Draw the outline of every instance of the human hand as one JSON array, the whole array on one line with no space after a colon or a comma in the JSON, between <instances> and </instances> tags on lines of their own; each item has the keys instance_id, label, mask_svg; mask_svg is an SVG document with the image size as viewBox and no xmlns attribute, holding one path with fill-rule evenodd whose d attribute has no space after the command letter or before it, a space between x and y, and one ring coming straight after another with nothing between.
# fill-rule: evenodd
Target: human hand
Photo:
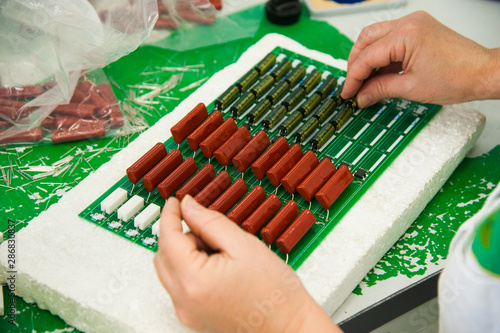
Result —
<instances>
[{"instance_id":1,"label":"human hand","mask_svg":"<svg viewBox=\"0 0 500 333\"><path fill-rule=\"evenodd\" d=\"M310 332L313 326L317 332L326 331L331 332L338 329L321 307L314 302L301 283L294 271L254 236L245 232L221 213L204 208L187 194L180 205L176 198L169 198L162 212L158 250L154 260L159 278L171 296L177 315L181 322L191 328L206 332ZM182 234L181 219L190 227L191 233Z\"/></svg>"},{"instance_id":2,"label":"human hand","mask_svg":"<svg viewBox=\"0 0 500 333\"><path fill-rule=\"evenodd\" d=\"M468 39L443 25L427 13L419 11L396 20L377 23L364 28L352 49L348 61L348 69L341 97L348 99L356 94L359 107L366 107L386 98L400 97L426 103L450 104L480 99L500 98L500 49L488 49Z\"/></svg>"}]
</instances>

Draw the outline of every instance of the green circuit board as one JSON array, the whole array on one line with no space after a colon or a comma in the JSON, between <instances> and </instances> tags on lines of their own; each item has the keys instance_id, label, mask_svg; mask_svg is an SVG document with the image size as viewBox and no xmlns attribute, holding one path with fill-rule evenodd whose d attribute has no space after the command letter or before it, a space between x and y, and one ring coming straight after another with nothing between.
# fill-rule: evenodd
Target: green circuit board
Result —
<instances>
[{"instance_id":1,"label":"green circuit board","mask_svg":"<svg viewBox=\"0 0 500 333\"><path fill-rule=\"evenodd\" d=\"M354 180L328 210L322 208L315 198L310 204L297 193L291 195L282 186L274 187L268 179L258 180L250 169L242 174L231 163L226 167L219 164L215 158L208 159L199 151L193 153L185 140L179 145L171 138L164 142L168 152L174 149L179 149L184 157L193 156L199 169L209 162L213 165L217 174L225 170L229 173L233 182L238 178L244 178L250 192L254 186L259 185L263 187L267 195L274 193L278 195L283 205L290 200L295 200L301 210L310 209L314 214L317 221L287 256L278 249L275 243L270 249L289 263L293 269L297 269L357 201L441 108L439 105L423 104L401 99L390 99L365 109L353 108L353 113L345 122L325 139L320 147L315 146L313 140L335 116L340 111L341 105L320 124L313 129L300 143L303 152L313 149L320 160L326 157L330 158L334 165L347 164L351 172L355 175ZM296 67L298 63L309 69L314 68L322 74L321 81L275 124L271 128L263 125L264 120L268 119L266 114L249 124L249 116L262 100L266 98L266 93L250 103L246 111L233 115L232 107L238 103L243 92L239 93L235 100L222 108L216 108L213 101L207 104L209 115L215 108L222 112L224 118L233 117L238 126L248 125L252 135L263 129L271 140L277 136L284 136L291 146L296 142L297 133L314 115L314 111L298 121L292 129L284 133L281 126L307 99L311 98L329 75L335 76L338 81L337 89L341 89L341 84L346 73L341 70L282 48L276 48L271 52L280 58L289 59ZM135 195L142 197L147 204L153 203L163 208L165 200L161 197L156 189L149 194L140 180L135 186L125 176L78 215L83 218L137 244L153 251L157 251L157 238L152 232L152 223L142 231L134 227L134 216L126 221L119 220L116 211L110 214L102 214L100 203L118 188L128 191L128 198ZM280 104L291 95L294 89L290 89L266 113L272 114ZM282 79L277 81L267 89L267 94L292 72L293 68ZM250 87L256 87L266 76L262 73ZM278 61L266 73L279 66ZM151 147L144 147L144 152L148 151ZM321 108L321 103L316 109Z\"/></svg>"}]
</instances>

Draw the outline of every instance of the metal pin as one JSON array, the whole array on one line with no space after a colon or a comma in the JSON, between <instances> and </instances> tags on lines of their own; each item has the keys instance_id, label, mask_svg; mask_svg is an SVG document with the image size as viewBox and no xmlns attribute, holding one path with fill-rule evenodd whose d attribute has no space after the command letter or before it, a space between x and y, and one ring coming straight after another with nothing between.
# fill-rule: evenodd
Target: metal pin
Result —
<instances>
[{"instance_id":1,"label":"metal pin","mask_svg":"<svg viewBox=\"0 0 500 333\"><path fill-rule=\"evenodd\" d=\"M90 167L93 171L94 173L95 171L95 170L90 164L87 159L83 158L83 159Z\"/></svg>"},{"instance_id":2,"label":"metal pin","mask_svg":"<svg viewBox=\"0 0 500 333\"><path fill-rule=\"evenodd\" d=\"M180 147L180 142L177 147L178 150Z\"/></svg>"},{"instance_id":3,"label":"metal pin","mask_svg":"<svg viewBox=\"0 0 500 333\"><path fill-rule=\"evenodd\" d=\"M294 193L292 193L292 199L290 200L294 200Z\"/></svg>"},{"instance_id":4,"label":"metal pin","mask_svg":"<svg viewBox=\"0 0 500 333\"><path fill-rule=\"evenodd\" d=\"M151 193L150 191L146 200L146 203L149 203L149 200Z\"/></svg>"},{"instance_id":5,"label":"metal pin","mask_svg":"<svg viewBox=\"0 0 500 333\"><path fill-rule=\"evenodd\" d=\"M133 191L135 187L135 184L133 184L133 186L131 190L129 195L132 195Z\"/></svg>"},{"instance_id":6,"label":"metal pin","mask_svg":"<svg viewBox=\"0 0 500 333\"><path fill-rule=\"evenodd\" d=\"M326 224L324 222L316 221L315 224L317 224L325 226Z\"/></svg>"},{"instance_id":7,"label":"metal pin","mask_svg":"<svg viewBox=\"0 0 500 333\"><path fill-rule=\"evenodd\" d=\"M329 210L328 208L327 213L326 220L330 219L329 218Z\"/></svg>"},{"instance_id":8,"label":"metal pin","mask_svg":"<svg viewBox=\"0 0 500 333\"><path fill-rule=\"evenodd\" d=\"M288 252L286 255L286 258L285 263L288 264L289 256Z\"/></svg>"},{"instance_id":9,"label":"metal pin","mask_svg":"<svg viewBox=\"0 0 500 333\"><path fill-rule=\"evenodd\" d=\"M262 180L259 181L259 186L261 186L262 182Z\"/></svg>"},{"instance_id":10,"label":"metal pin","mask_svg":"<svg viewBox=\"0 0 500 333\"><path fill-rule=\"evenodd\" d=\"M242 172L241 175L242 180L244 177L244 173L246 172Z\"/></svg>"},{"instance_id":11,"label":"metal pin","mask_svg":"<svg viewBox=\"0 0 500 333\"><path fill-rule=\"evenodd\" d=\"M312 201L309 203L309 209L308 207L309 211L311 209Z\"/></svg>"},{"instance_id":12,"label":"metal pin","mask_svg":"<svg viewBox=\"0 0 500 333\"><path fill-rule=\"evenodd\" d=\"M208 161L209 165L211 162L211 156Z\"/></svg>"},{"instance_id":13,"label":"metal pin","mask_svg":"<svg viewBox=\"0 0 500 333\"><path fill-rule=\"evenodd\" d=\"M193 153L193 157L194 159L196 155L196 151L194 151Z\"/></svg>"},{"instance_id":14,"label":"metal pin","mask_svg":"<svg viewBox=\"0 0 500 333\"><path fill-rule=\"evenodd\" d=\"M224 168L225 171L227 171L227 164Z\"/></svg>"},{"instance_id":15,"label":"metal pin","mask_svg":"<svg viewBox=\"0 0 500 333\"><path fill-rule=\"evenodd\" d=\"M280 183L276 188L274 195L275 193L277 195L278 190L281 185Z\"/></svg>"},{"instance_id":16,"label":"metal pin","mask_svg":"<svg viewBox=\"0 0 500 333\"><path fill-rule=\"evenodd\" d=\"M270 251L271 249L271 245L269 243L268 248Z\"/></svg>"}]
</instances>

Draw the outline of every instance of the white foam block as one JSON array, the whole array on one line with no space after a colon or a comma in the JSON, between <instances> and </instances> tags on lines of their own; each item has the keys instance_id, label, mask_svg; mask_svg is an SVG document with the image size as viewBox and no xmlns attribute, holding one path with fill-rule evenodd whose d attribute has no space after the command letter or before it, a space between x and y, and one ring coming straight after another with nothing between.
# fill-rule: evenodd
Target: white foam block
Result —
<instances>
[{"instance_id":1,"label":"white foam block","mask_svg":"<svg viewBox=\"0 0 500 333\"><path fill-rule=\"evenodd\" d=\"M154 268L152 252L76 216L125 174L125 168L137 160L148 148L170 136L168 129L179 120L200 101L208 103L224 91L228 82L235 81L277 45L345 70L346 62L306 48L282 35L270 34L247 50L237 62L211 77L205 84L175 109L68 193L57 203L34 219L16 235L22 250L18 252L19 259L16 292L28 302L36 302L41 308L48 309L79 329L88 332L182 332L187 331L176 318L171 300L159 281ZM430 122L350 211L298 270L298 274L309 292L329 313L333 312L365 275L409 226L450 175L477 139L485 122L484 115L458 105L445 108ZM6 243L0 246L0 276L4 281L6 274Z\"/></svg>"}]
</instances>

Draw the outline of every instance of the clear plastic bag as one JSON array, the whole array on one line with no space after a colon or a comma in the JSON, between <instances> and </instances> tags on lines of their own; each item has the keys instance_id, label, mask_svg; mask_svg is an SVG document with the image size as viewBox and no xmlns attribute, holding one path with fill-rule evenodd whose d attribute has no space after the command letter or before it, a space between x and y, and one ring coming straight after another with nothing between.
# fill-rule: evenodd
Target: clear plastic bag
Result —
<instances>
[{"instance_id":1,"label":"clear plastic bag","mask_svg":"<svg viewBox=\"0 0 500 333\"><path fill-rule=\"evenodd\" d=\"M29 0L0 0L0 142L47 142L39 140L41 130L44 138L51 135L40 127L45 118L61 105L70 103L76 86L82 80L81 73L85 70L103 67L134 50L149 35L158 15L157 0L74 0L70 1L56 0L33 1ZM19 139L9 140L15 135Z\"/></svg>"},{"instance_id":2,"label":"clear plastic bag","mask_svg":"<svg viewBox=\"0 0 500 333\"><path fill-rule=\"evenodd\" d=\"M154 46L174 50L180 52L232 41L238 39L254 37L263 16L263 8L255 7L251 12L247 11L245 15L239 13L244 9L253 6L263 1L248 0L243 5L240 1L204 0L158 0L159 17L154 30L145 43Z\"/></svg>"}]
</instances>

